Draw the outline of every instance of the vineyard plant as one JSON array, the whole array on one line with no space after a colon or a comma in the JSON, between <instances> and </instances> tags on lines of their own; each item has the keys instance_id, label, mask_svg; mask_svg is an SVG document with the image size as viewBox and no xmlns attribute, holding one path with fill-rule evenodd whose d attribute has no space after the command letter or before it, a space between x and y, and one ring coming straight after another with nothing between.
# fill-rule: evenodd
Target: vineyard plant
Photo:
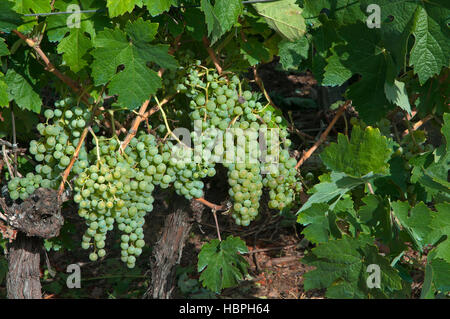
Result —
<instances>
[{"instance_id":1,"label":"vineyard plant","mask_svg":"<svg viewBox=\"0 0 450 319\"><path fill-rule=\"evenodd\" d=\"M113 292L99 292L96 296L138 298L218 298L249 285L265 284L253 279L264 272L257 255L278 248L255 246L259 235L281 231L297 240L292 246L298 254L291 272L301 265L296 298L448 298L450 293L450 110L450 1L440 0L271 0L0 0L0 246L0 296L11 298L90 298L84 287L95 280L115 287ZM288 79L297 78L312 80L315 95L295 96L307 83L293 82L290 97L277 94L264 72ZM291 260L279 254L275 261ZM191 248L196 237L198 249Z\"/></svg>"}]
</instances>

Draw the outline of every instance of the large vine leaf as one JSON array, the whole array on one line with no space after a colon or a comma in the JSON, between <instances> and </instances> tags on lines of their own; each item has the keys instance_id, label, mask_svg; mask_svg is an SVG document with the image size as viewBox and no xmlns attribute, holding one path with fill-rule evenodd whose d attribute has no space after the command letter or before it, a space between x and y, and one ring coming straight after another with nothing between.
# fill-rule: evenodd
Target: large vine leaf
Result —
<instances>
[{"instance_id":1,"label":"large vine leaf","mask_svg":"<svg viewBox=\"0 0 450 319\"><path fill-rule=\"evenodd\" d=\"M258 13L266 19L267 24L285 38L291 41L298 40L303 37L306 31L306 27L304 19L302 15L302 9L297 5L295 0L281 0L267 3L258 3L252 4Z\"/></svg>"},{"instance_id":2,"label":"large vine leaf","mask_svg":"<svg viewBox=\"0 0 450 319\"><path fill-rule=\"evenodd\" d=\"M381 0L377 3L381 8L381 26L380 31L387 48L392 52L395 57L397 66L402 67L405 63L405 59L409 37L413 34L414 40L413 45L410 52L409 65L414 67L414 72L418 75L420 83L423 84L430 78L439 73L443 67L448 67L450 59L450 31L448 27L448 17L450 13L450 8L447 0L439 0L430 2L424 1L388 0ZM367 0L362 0L363 5L367 5L373 2Z\"/></svg>"},{"instance_id":3,"label":"large vine leaf","mask_svg":"<svg viewBox=\"0 0 450 319\"><path fill-rule=\"evenodd\" d=\"M392 153L392 149L389 146L387 138L380 133L379 129L368 126L364 131L360 126L354 126L352 132L350 140L343 134L338 134L338 143L332 143L324 149L320 156L325 165L331 170L342 172L352 176L360 177L371 172L375 174L387 174L389 167L388 162Z\"/></svg>"},{"instance_id":4,"label":"large vine leaf","mask_svg":"<svg viewBox=\"0 0 450 319\"><path fill-rule=\"evenodd\" d=\"M222 289L233 286L247 274L248 263L246 261L240 254L249 252L244 242L238 237L229 236L226 240L221 241L215 239L203 246L198 256L198 272L201 272L200 280L204 286L213 291L218 292Z\"/></svg>"},{"instance_id":5,"label":"large vine leaf","mask_svg":"<svg viewBox=\"0 0 450 319\"><path fill-rule=\"evenodd\" d=\"M333 240L317 245L302 261L307 264L316 267L316 269L305 274L304 277L304 284L305 290L318 289L327 289L326 294L327 298L357 298L380 297L385 298L391 296L394 292L402 289L402 281L397 271L391 267L388 259L378 254L378 250L374 244L374 238L362 235L357 238L353 238L345 236L341 239ZM370 264L377 264L380 268L380 289L372 288L368 288L367 283L368 274L367 269Z\"/></svg>"},{"instance_id":6,"label":"large vine leaf","mask_svg":"<svg viewBox=\"0 0 450 319\"><path fill-rule=\"evenodd\" d=\"M93 76L96 85L103 85L109 82L108 87L110 94L118 94L118 102L131 109L135 109L145 101L152 94L156 93L156 90L161 87L161 80L155 71L154 71L147 66L147 62L155 62L160 66L166 68L173 68L177 66L176 60L168 53L168 45L152 45L149 43L154 37L158 28L158 24L139 19L134 22L128 22L125 28L125 32L119 29L106 29L98 34L94 42L95 49L91 52L95 59L92 64ZM116 73L117 67L124 65L123 70Z\"/></svg>"},{"instance_id":7,"label":"large vine leaf","mask_svg":"<svg viewBox=\"0 0 450 319\"><path fill-rule=\"evenodd\" d=\"M393 83L395 74L391 69L392 59L387 51L383 47L379 32L373 29L368 29L364 23L357 23L350 25L346 25L342 27L337 31L341 40L333 47L332 54L327 60L323 82L332 86L341 85L353 75L357 74L361 76L360 80L349 87L347 91L347 98L352 100L354 105L362 119L367 123L371 124L381 119L383 115L391 106L385 94L385 82Z\"/></svg>"},{"instance_id":8,"label":"large vine leaf","mask_svg":"<svg viewBox=\"0 0 450 319\"><path fill-rule=\"evenodd\" d=\"M39 94L34 87L35 81L29 77L25 77L24 75L17 72L11 68L6 72L5 81L7 85L8 89L8 95L9 101L15 101L19 108L32 111L38 113L40 112L42 101Z\"/></svg>"}]
</instances>

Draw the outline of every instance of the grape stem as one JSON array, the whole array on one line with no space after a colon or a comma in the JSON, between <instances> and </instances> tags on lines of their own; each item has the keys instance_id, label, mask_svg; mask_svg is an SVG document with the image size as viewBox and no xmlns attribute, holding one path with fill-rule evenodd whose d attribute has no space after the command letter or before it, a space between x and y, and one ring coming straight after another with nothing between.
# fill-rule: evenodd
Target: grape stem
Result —
<instances>
[{"instance_id":1,"label":"grape stem","mask_svg":"<svg viewBox=\"0 0 450 319\"><path fill-rule=\"evenodd\" d=\"M96 135L90 126L89 128L88 126L88 130L92 135L96 143L96 146L97 158L99 164L101 160L99 147L99 143L98 139Z\"/></svg>"},{"instance_id":2,"label":"grape stem","mask_svg":"<svg viewBox=\"0 0 450 319\"><path fill-rule=\"evenodd\" d=\"M223 70L215 53L213 49L211 48L210 43L207 37L205 35L202 39L204 45L219 75L221 75L221 74Z\"/></svg>"},{"instance_id":3,"label":"grape stem","mask_svg":"<svg viewBox=\"0 0 450 319\"><path fill-rule=\"evenodd\" d=\"M336 114L326 129L321 135L319 139L316 142L308 151L304 152L302 156L298 162L297 163L295 167L298 170L301 165L311 156L314 152L326 139L331 130L339 118L344 112L346 108L350 106L352 102L351 100L347 100L338 110Z\"/></svg>"},{"instance_id":4,"label":"grape stem","mask_svg":"<svg viewBox=\"0 0 450 319\"><path fill-rule=\"evenodd\" d=\"M169 134L179 143L185 146L186 147L190 148L177 137L170 128L169 123L168 125L167 117L163 108L156 96L155 95L155 99L158 105L159 110L161 111L166 128Z\"/></svg>"},{"instance_id":5,"label":"grape stem","mask_svg":"<svg viewBox=\"0 0 450 319\"><path fill-rule=\"evenodd\" d=\"M219 225L217 217L216 212L215 210L211 211L213 212L213 214L215 222L217 233L219 241L222 241L220 231Z\"/></svg>"},{"instance_id":6,"label":"grape stem","mask_svg":"<svg viewBox=\"0 0 450 319\"><path fill-rule=\"evenodd\" d=\"M257 67L253 65L253 69L254 79L256 83L259 87L260 89L263 93L266 99L269 103L271 105L275 108L278 109L278 108L270 97L266 90L265 89L263 82L259 75L258 76Z\"/></svg>"}]
</instances>

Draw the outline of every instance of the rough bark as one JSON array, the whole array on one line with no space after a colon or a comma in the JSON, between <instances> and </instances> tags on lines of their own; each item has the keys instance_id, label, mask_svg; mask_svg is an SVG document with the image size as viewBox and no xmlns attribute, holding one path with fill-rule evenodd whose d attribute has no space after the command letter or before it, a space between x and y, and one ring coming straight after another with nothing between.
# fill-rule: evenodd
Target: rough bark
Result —
<instances>
[{"instance_id":1,"label":"rough bark","mask_svg":"<svg viewBox=\"0 0 450 319\"><path fill-rule=\"evenodd\" d=\"M191 200L191 210L194 216L194 219L191 218L185 201L178 198L174 206L173 212L166 217L161 237L158 241L153 251L151 262L151 284L144 297L150 299L170 299L175 286L176 272L176 265L180 263L185 242L188 236L194 220L201 218L201 214L204 208L203 205Z\"/></svg>"},{"instance_id":2,"label":"rough bark","mask_svg":"<svg viewBox=\"0 0 450 319\"><path fill-rule=\"evenodd\" d=\"M9 208L3 198L0 203L7 218L7 228L14 229L14 238L10 238L8 258L7 293L8 298L15 299L34 299L41 298L40 271L40 253L43 249L42 238L51 238L59 235L59 232L64 222L60 209L61 205L55 190L39 188L28 198L20 204L13 203ZM1 233L8 233L5 230Z\"/></svg>"},{"instance_id":3,"label":"rough bark","mask_svg":"<svg viewBox=\"0 0 450 319\"><path fill-rule=\"evenodd\" d=\"M41 299L40 266L40 253L42 249L42 239L37 237L28 237L22 233L18 233L17 237L11 244L9 248L8 261L9 266L6 283L7 287L7 299Z\"/></svg>"}]
</instances>

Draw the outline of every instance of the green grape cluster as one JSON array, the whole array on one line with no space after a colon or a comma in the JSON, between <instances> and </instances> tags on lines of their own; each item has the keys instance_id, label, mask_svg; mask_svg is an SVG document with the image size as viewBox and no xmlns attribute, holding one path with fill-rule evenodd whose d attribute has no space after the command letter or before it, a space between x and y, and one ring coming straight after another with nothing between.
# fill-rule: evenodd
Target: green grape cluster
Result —
<instances>
[{"instance_id":1,"label":"green grape cluster","mask_svg":"<svg viewBox=\"0 0 450 319\"><path fill-rule=\"evenodd\" d=\"M29 151L38 163L35 168L35 175L27 174L27 177L21 179L15 178L10 181L8 187L10 191L10 197L14 200L19 198L23 200L33 193L35 188L41 187L50 188L57 188L61 180L61 174L69 164L72 156L74 153L82 131L85 127L90 118L91 114L86 108L74 105L75 101L71 98L68 98L55 102L55 110L48 109L43 113L46 119L46 123L38 123L37 128L41 136L38 140L31 140L29 147ZM87 156L86 150L82 149L79 155L81 159Z\"/></svg>"},{"instance_id":2,"label":"green grape cluster","mask_svg":"<svg viewBox=\"0 0 450 319\"><path fill-rule=\"evenodd\" d=\"M191 111L189 115L195 131L191 134L195 145L201 145L202 153L201 157L195 161L197 171L212 171L208 176L213 176L215 163L223 162L228 169L229 193L234 202L232 215L238 225L246 226L257 216L263 187L269 188L270 201L268 207L281 210L291 204L295 197L295 193L301 189L301 183L297 181L295 168L296 160L289 156L288 148L291 144L286 127L280 126L283 120L280 115L276 115L265 105L259 102L260 95L242 89L242 84L237 76L233 75L228 78L220 75L213 70L202 67L197 65L188 69L187 74L178 85L178 91L183 92L190 99L189 104ZM217 140L219 134L226 137L230 129L239 129L243 132L240 145L239 138L232 142L236 148L234 160L228 161L226 153L227 142L225 138ZM259 132L263 132L263 138L268 147L267 162L260 162L261 151L260 147L249 147L249 143L258 137ZM270 128L278 129L278 139L272 142L271 134L267 134ZM203 178L200 173L194 179ZM275 158L280 160L274 163ZM264 179L260 174L265 174Z\"/></svg>"},{"instance_id":3,"label":"green grape cluster","mask_svg":"<svg viewBox=\"0 0 450 319\"><path fill-rule=\"evenodd\" d=\"M151 135L142 135L138 138L133 138L123 153L120 148L120 142L114 138L109 139L101 137L90 152L87 160L77 161L76 165L81 172L75 180L75 192L74 201L79 203L79 215L86 219L88 227L83 237L82 246L86 250L93 246L94 250L89 257L92 262L106 255L105 246L106 233L113 229L114 222L122 233L121 238L121 259L130 269L135 266L136 258L142 253L142 249L145 244L143 231L144 219L145 215L153 210L154 199L152 193L156 185L164 186L169 184L172 180L165 172L165 166L163 162L163 156L159 154L155 137ZM164 155L165 159L168 160L168 156Z\"/></svg>"}]
</instances>

